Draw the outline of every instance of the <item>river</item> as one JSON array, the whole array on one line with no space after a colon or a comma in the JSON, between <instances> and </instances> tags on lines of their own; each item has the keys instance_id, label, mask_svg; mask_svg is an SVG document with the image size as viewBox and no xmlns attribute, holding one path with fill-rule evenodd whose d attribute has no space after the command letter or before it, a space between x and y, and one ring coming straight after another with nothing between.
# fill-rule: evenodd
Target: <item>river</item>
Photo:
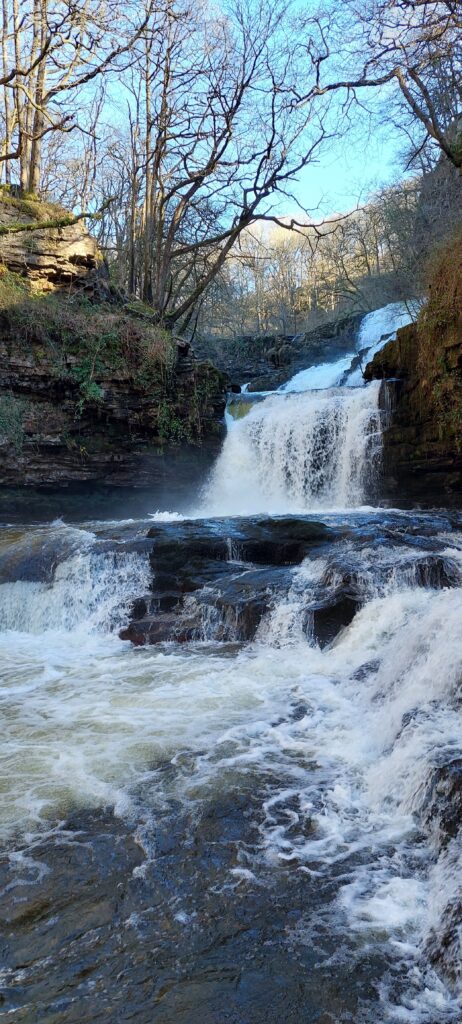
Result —
<instances>
[{"instance_id":1,"label":"river","mask_svg":"<svg viewBox=\"0 0 462 1024\"><path fill-rule=\"evenodd\" d=\"M348 363L345 359L308 369L275 394L231 398L224 447L201 494L192 496L189 512L148 509L137 518L95 519L84 510L49 521L22 516L3 524L0 534L0 629L2 726L1 881L2 961L0 1015L6 1022L180 1024L445 1024L461 1020L461 974L462 644L462 516L455 510L389 509L380 505L381 435L384 419L376 383L362 387L354 355L374 347L406 317L401 307L366 317Z\"/></svg>"}]
</instances>

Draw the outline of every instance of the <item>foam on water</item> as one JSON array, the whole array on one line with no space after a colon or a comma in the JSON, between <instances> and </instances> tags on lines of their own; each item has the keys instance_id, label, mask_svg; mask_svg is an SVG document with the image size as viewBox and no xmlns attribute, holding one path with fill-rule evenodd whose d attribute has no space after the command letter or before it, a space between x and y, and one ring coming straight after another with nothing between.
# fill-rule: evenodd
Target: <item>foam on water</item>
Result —
<instances>
[{"instance_id":1,"label":"foam on water","mask_svg":"<svg viewBox=\"0 0 462 1024\"><path fill-rule=\"evenodd\" d=\"M356 507L364 503L371 479L374 461L379 456L381 447L381 417L378 404L380 384L376 381L364 389L331 389L294 394L272 396L254 406L246 416L238 420L229 420L227 437L203 496L203 510L212 515L241 515L259 512L282 513L290 512L297 513L315 509Z\"/></svg>"},{"instance_id":2,"label":"foam on water","mask_svg":"<svg viewBox=\"0 0 462 1024\"><path fill-rule=\"evenodd\" d=\"M295 375L285 384L280 387L279 391L283 393L300 392L316 389L331 388L336 386L340 383L343 376L350 367L355 352L353 351L333 362L329 362L312 366L307 369L301 371Z\"/></svg>"},{"instance_id":3,"label":"foam on water","mask_svg":"<svg viewBox=\"0 0 462 1024\"><path fill-rule=\"evenodd\" d=\"M376 353L392 338L396 336L397 330L411 322L415 317L417 310L412 311L409 305L402 303L391 303L364 316L361 322L357 337L351 339L351 347L349 351L328 362L311 366L298 372L287 382L278 389L282 393L303 392L316 389L333 388L343 383L350 387L357 387L363 384L362 366L352 369L357 354L361 351L363 364L371 360Z\"/></svg>"},{"instance_id":4,"label":"foam on water","mask_svg":"<svg viewBox=\"0 0 462 1024\"><path fill-rule=\"evenodd\" d=\"M361 323L356 348L360 350L374 348L375 353L391 336L395 335L398 329L410 323L415 317L414 311L406 303L391 303L366 315ZM369 357L374 353L370 352Z\"/></svg>"},{"instance_id":5,"label":"foam on water","mask_svg":"<svg viewBox=\"0 0 462 1024\"><path fill-rule=\"evenodd\" d=\"M243 860L242 871L258 872L258 857L275 867L295 860L301 870L327 877L335 866L341 865L342 881L328 926L357 936L357 942L386 943L399 963L420 964L420 953L433 929L439 930L447 899L459 898L460 846L442 852L419 839L419 824L428 784L437 763L462 748L462 724L457 700L462 672L462 589L433 591L406 586L405 577L389 573L374 595L372 581L364 607L332 646L322 650L299 634L293 605L320 583L327 569L324 558L306 562L298 571L290 601L277 602L258 641L232 659L200 650L133 650L109 631L118 614L106 604L107 579L115 566L108 551L106 570L92 560L84 572L93 574L93 593L86 606L90 629L82 630L82 604L69 608L63 580L75 588L78 575L74 556L64 563L46 592L32 583L13 584L24 598L22 630L6 630L0 640L3 726L4 794L0 811L3 836L46 828L73 807L114 805L118 814L137 815L140 798L156 814L170 798L191 805L270 772L272 792L263 805L257 861ZM430 1021L416 982L410 1010L403 1003L385 1019ZM452 995L444 1000L440 983L427 970L424 987L442 1002L437 1020L450 1020ZM165 775L155 769L168 758L175 769L166 789ZM39 602L50 609L48 627L40 632ZM10 583L0 587L2 615L11 598ZM367 580L374 557L366 552L362 569ZM399 556L405 566L410 552L404 549ZM128 591L141 582L131 575ZM94 591L101 587L100 613ZM60 603L66 608L62 617L55 611ZM291 707L304 709L293 718Z\"/></svg>"},{"instance_id":6,"label":"foam on water","mask_svg":"<svg viewBox=\"0 0 462 1024\"><path fill-rule=\"evenodd\" d=\"M3 716L1 830L4 838L51 828L73 808L115 806L116 813L130 817L158 813L172 800L200 806L212 796L271 777L271 789L261 807L259 850L244 857L234 884L245 884L246 873L258 876L260 860L276 870L289 862L317 878L340 872L341 884L335 902L326 909L328 928L354 936L357 943L384 946L411 979L401 1000L383 990L384 1020L435 1023L452 1020L456 997L424 964L422 953L433 932L440 933L447 902L460 899L460 845L455 840L442 851L431 834L424 844L420 830L429 784L437 764L462 750L462 727L458 699L462 668L462 588L434 590L415 586L414 566L426 551L421 546L350 549L365 604L333 644L322 650L303 635L300 625L304 605L328 578L335 590L335 556L307 559L295 573L289 596L276 600L254 643L231 658L199 647L135 650L118 639L115 628L122 622L129 600L146 587L145 562L137 555L92 550L86 533L81 548L57 566L52 582L23 581L0 585L1 655L0 691ZM456 533L441 536L440 547L456 584L462 570L462 541ZM173 766L168 781L156 764ZM350 541L344 541L342 555L349 558Z\"/></svg>"}]
</instances>

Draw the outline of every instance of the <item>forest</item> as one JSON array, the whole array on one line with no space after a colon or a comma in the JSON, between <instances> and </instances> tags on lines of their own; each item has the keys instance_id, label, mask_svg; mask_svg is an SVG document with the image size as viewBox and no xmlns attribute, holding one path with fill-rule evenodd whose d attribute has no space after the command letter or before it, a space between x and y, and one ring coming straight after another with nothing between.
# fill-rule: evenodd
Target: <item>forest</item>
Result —
<instances>
[{"instance_id":1,"label":"forest","mask_svg":"<svg viewBox=\"0 0 462 1024\"><path fill-rule=\"evenodd\" d=\"M3 0L1 143L0 170L5 188L52 202L74 216L85 214L118 287L148 303L163 324L191 336L197 328L205 335L231 336L246 333L295 333L341 310L367 310L391 300L421 296L427 256L461 223L459 177L462 158L460 111L460 6L457 2L350 0L343 4L299 5L252 0L215 7L210 3L146 2L142 8L115 0L106 3ZM368 141L383 122L398 141L394 181L357 197L356 208L320 213L308 192L294 189L300 174L326 157L334 141L360 133L367 159Z\"/></svg>"}]
</instances>

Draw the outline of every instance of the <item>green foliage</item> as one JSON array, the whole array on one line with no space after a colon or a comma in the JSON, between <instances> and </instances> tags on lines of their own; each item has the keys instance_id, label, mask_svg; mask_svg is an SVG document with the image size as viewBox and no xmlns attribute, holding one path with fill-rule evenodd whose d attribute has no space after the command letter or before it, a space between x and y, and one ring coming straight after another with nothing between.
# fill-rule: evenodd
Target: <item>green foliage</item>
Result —
<instances>
[{"instance_id":1,"label":"green foliage","mask_svg":"<svg viewBox=\"0 0 462 1024\"><path fill-rule=\"evenodd\" d=\"M163 400L160 404L158 410L157 426L159 437L166 442L178 443L182 441L191 442L193 437L188 420L180 419L175 409L167 400Z\"/></svg>"},{"instance_id":2,"label":"green foliage","mask_svg":"<svg viewBox=\"0 0 462 1024\"><path fill-rule=\"evenodd\" d=\"M10 393L7 393L0 396L0 436L6 439L15 449L18 453L22 450L24 439L24 427L23 422L24 416L27 406L27 402L17 398Z\"/></svg>"},{"instance_id":3,"label":"green foliage","mask_svg":"<svg viewBox=\"0 0 462 1024\"><path fill-rule=\"evenodd\" d=\"M132 428L142 436L156 434L166 443L199 443L205 418L211 423L210 401L221 387L221 377L212 364L202 363L190 374L176 376L177 346L169 332L156 322L153 316L135 314L124 305L93 303L80 295L70 296L60 293L34 294L27 280L5 270L0 276L0 306L3 310L4 334L7 344L23 350L27 357L53 374L60 392L74 402L74 420L79 421L86 409L104 408L106 383L112 379L120 381L122 390L139 392L139 414L131 418Z\"/></svg>"},{"instance_id":4,"label":"green foliage","mask_svg":"<svg viewBox=\"0 0 462 1024\"><path fill-rule=\"evenodd\" d=\"M103 400L103 391L99 384L97 384L94 378L95 374L104 370L103 365L99 360L88 355L81 363L74 367L71 373L72 378L78 383L80 396L77 402L77 407L78 411L81 415L86 405L93 403L101 403Z\"/></svg>"}]
</instances>

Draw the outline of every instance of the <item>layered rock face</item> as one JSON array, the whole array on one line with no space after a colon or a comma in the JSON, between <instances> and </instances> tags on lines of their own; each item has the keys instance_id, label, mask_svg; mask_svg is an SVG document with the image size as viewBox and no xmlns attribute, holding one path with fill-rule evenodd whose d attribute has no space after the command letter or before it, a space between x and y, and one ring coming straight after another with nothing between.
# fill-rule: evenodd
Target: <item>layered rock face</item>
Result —
<instances>
[{"instance_id":1,"label":"layered rock face","mask_svg":"<svg viewBox=\"0 0 462 1024\"><path fill-rule=\"evenodd\" d=\"M185 492L201 480L217 453L223 434L222 420L226 399L226 378L209 362L198 362L187 344L175 343L171 336L157 325L151 311L126 302L111 285L107 269L92 238L81 223L62 225L66 212L33 199L22 199L0 188L0 487L50 487L88 483L124 487L168 489L170 484ZM52 224L40 230L17 230L21 225Z\"/></svg>"},{"instance_id":2,"label":"layered rock face","mask_svg":"<svg viewBox=\"0 0 462 1024\"><path fill-rule=\"evenodd\" d=\"M385 486L390 496L436 502L458 501L462 493L462 237L458 238L436 260L431 277L429 299L417 322L398 331L397 339L388 343L366 367L365 376L367 380L384 379L383 401L390 409L389 424L384 433L384 468Z\"/></svg>"},{"instance_id":3,"label":"layered rock face","mask_svg":"<svg viewBox=\"0 0 462 1024\"><path fill-rule=\"evenodd\" d=\"M50 486L91 482L123 487L161 485L179 474L185 488L206 470L216 456L222 437L222 419L226 398L224 377L210 364L197 364L192 357L180 357L164 383L160 380L149 387L136 380L129 368L102 367L95 380L101 396L82 405L77 371L81 365L77 356L68 355L59 367L39 343L29 342L26 350L4 329L0 335L0 486Z\"/></svg>"},{"instance_id":4,"label":"layered rock face","mask_svg":"<svg viewBox=\"0 0 462 1024\"><path fill-rule=\"evenodd\" d=\"M74 286L92 292L98 278L100 290L104 280L109 286L101 257L95 239L88 233L83 220L72 224L61 224L69 215L58 207L30 199L17 198L6 190L0 190L0 228L14 228L11 233L0 234L0 261L8 270L27 277L34 289L41 292ZM39 230L16 230L22 224L30 226L41 223L56 225Z\"/></svg>"}]
</instances>

